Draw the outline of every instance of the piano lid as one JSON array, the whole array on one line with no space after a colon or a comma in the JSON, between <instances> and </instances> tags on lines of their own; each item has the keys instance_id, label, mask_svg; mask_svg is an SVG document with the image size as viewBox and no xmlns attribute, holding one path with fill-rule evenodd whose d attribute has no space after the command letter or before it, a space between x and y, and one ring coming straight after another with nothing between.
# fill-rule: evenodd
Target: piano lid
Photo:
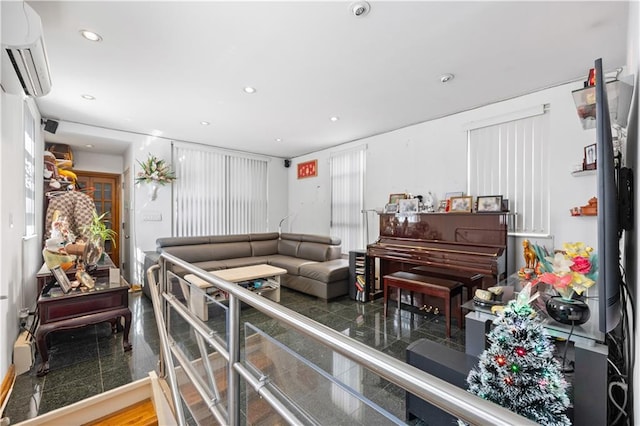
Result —
<instances>
[{"instance_id":1,"label":"piano lid","mask_svg":"<svg viewBox=\"0 0 640 426\"><path fill-rule=\"evenodd\" d=\"M380 214L380 240L386 237L396 239L405 239L410 244L409 240L420 241L431 241L455 243L462 245L484 245L506 247L507 243L507 213L425 213L408 215Z\"/></svg>"}]
</instances>

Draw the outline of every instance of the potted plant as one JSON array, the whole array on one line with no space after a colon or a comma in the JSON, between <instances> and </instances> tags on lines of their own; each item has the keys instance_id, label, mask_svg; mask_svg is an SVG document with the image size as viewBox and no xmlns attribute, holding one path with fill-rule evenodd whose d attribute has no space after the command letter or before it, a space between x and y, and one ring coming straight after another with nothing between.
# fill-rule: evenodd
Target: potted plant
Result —
<instances>
[{"instance_id":1,"label":"potted plant","mask_svg":"<svg viewBox=\"0 0 640 426\"><path fill-rule=\"evenodd\" d=\"M116 238L117 234L114 230L107 227L104 219L108 212L98 215L94 209L91 223L85 227L85 232L88 236L88 240L85 246L84 255L84 260L86 265L96 265L104 252L104 242L110 239L115 249L116 245Z\"/></svg>"}]
</instances>

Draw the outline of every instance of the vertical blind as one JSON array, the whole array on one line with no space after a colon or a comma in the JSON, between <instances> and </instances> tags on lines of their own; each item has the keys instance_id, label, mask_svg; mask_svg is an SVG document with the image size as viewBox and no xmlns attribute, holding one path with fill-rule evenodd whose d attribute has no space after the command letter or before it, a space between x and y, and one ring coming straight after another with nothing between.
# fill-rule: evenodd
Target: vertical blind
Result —
<instances>
[{"instance_id":1,"label":"vertical blind","mask_svg":"<svg viewBox=\"0 0 640 426\"><path fill-rule=\"evenodd\" d=\"M353 150L335 153L330 156L331 213L330 234L341 238L343 252L364 248L365 244L363 217L364 193L365 153L365 147L359 147Z\"/></svg>"},{"instance_id":2,"label":"vertical blind","mask_svg":"<svg viewBox=\"0 0 640 426\"><path fill-rule=\"evenodd\" d=\"M542 114L470 130L468 134L468 193L476 196L489 195L500 195L509 200L510 212L515 214L510 231L513 234L547 235L550 231L549 125L549 113Z\"/></svg>"},{"instance_id":3,"label":"vertical blind","mask_svg":"<svg viewBox=\"0 0 640 426\"><path fill-rule=\"evenodd\" d=\"M36 233L35 206L35 120L26 102L24 105L24 152L25 202L25 223L24 236L31 236Z\"/></svg>"},{"instance_id":4,"label":"vertical blind","mask_svg":"<svg viewBox=\"0 0 640 426\"><path fill-rule=\"evenodd\" d=\"M192 146L185 144L174 144L173 148L174 168L177 178L174 184L174 236L223 235L240 233L265 232L268 226L267 160L240 156L217 150L199 146Z\"/></svg>"}]
</instances>

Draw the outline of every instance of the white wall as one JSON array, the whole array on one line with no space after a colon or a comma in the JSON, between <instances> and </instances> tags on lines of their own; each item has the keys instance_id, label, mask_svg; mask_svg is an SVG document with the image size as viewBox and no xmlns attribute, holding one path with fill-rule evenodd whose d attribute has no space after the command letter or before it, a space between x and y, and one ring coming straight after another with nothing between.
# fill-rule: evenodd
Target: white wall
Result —
<instances>
[{"instance_id":1,"label":"white wall","mask_svg":"<svg viewBox=\"0 0 640 426\"><path fill-rule=\"evenodd\" d=\"M18 308L26 307L33 311L36 303L37 287L35 276L41 261L41 248L42 224L37 221L36 235L28 239L24 239L25 214L24 161L24 108L23 97L2 92L0 119L1 126L0 157L0 230L0 296L7 296L0 299L0 377L4 377L12 360L13 344L19 333ZM36 217L42 218L42 203L38 202L38 194L42 195L42 162L43 142L39 115L33 101L29 99L30 109L35 113L36 127Z\"/></svg>"},{"instance_id":2,"label":"white wall","mask_svg":"<svg viewBox=\"0 0 640 426\"><path fill-rule=\"evenodd\" d=\"M87 151L73 150L74 158L74 170L100 172L104 173L121 174L124 170L123 155L103 154Z\"/></svg>"},{"instance_id":3,"label":"white wall","mask_svg":"<svg viewBox=\"0 0 640 426\"><path fill-rule=\"evenodd\" d=\"M443 118L415 125L293 159L289 181L290 193L289 210L296 213L290 225L293 232L329 233L330 203L328 160L332 152L363 144L367 145L365 189L365 209L382 208L388 200L389 194L407 192L416 195L431 192L440 200L448 191L467 191L467 171L466 166L467 134L464 128L465 124L499 116L543 104L550 104L550 132L553 151L551 162L551 232L557 241L581 241L596 246L596 222L594 217L571 217L568 212L571 207L585 205L590 198L596 195L595 175L577 178L571 176L572 166L582 162L584 146L595 143L595 130L582 130L570 91L583 87L581 82L576 82ZM297 163L317 158L319 166L318 177L298 180L295 173ZM377 233L377 227L371 226L371 240ZM369 220L377 224L377 218L374 214ZM585 75L592 64L585 64ZM606 64L612 67L620 64Z\"/></svg>"}]
</instances>

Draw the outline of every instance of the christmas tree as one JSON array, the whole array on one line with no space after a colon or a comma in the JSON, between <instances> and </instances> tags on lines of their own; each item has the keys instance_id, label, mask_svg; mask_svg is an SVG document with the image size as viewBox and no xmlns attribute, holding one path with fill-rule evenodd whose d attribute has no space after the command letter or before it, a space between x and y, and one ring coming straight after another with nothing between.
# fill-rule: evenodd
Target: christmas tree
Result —
<instances>
[{"instance_id":1,"label":"christmas tree","mask_svg":"<svg viewBox=\"0 0 640 426\"><path fill-rule=\"evenodd\" d=\"M490 347L481 354L478 366L471 371L467 379L470 392L543 425L571 425L570 421L564 413L570 402L566 394L567 384L561 372L560 364L553 356L554 347L530 303L537 295L530 297L530 283L518 295L516 300L510 302L494 321L494 327L488 335Z\"/></svg>"}]
</instances>

